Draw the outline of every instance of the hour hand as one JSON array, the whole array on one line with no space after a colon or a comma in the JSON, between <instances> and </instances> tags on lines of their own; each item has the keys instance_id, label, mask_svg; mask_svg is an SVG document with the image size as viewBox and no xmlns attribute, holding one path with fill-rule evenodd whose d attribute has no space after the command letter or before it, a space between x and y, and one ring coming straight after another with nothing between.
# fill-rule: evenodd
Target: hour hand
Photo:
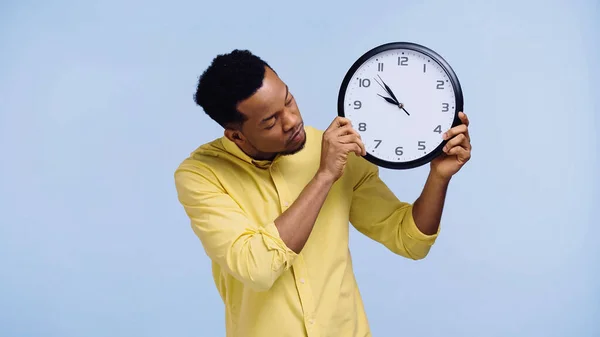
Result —
<instances>
[{"instance_id":1,"label":"hour hand","mask_svg":"<svg viewBox=\"0 0 600 337\"><path fill-rule=\"evenodd\" d=\"M380 95L381 94L376 94L381 97L389 103L394 105L397 106L400 104L394 100L394 99Z\"/></svg>"},{"instance_id":2,"label":"hour hand","mask_svg":"<svg viewBox=\"0 0 600 337\"><path fill-rule=\"evenodd\" d=\"M375 81L391 96L391 98L382 96L383 95L378 94L379 96L383 98L389 103L397 106L401 109L408 115L410 116L410 114L404 109L404 105L398 101L396 97L387 84L383 81L379 75L378 76L381 81L381 84L375 77Z\"/></svg>"},{"instance_id":3,"label":"hour hand","mask_svg":"<svg viewBox=\"0 0 600 337\"><path fill-rule=\"evenodd\" d=\"M406 109L405 109L403 104L401 103L396 102L394 99L377 94L377 95L381 97L389 103L398 107L403 110L406 114L410 116L410 115Z\"/></svg>"}]
</instances>

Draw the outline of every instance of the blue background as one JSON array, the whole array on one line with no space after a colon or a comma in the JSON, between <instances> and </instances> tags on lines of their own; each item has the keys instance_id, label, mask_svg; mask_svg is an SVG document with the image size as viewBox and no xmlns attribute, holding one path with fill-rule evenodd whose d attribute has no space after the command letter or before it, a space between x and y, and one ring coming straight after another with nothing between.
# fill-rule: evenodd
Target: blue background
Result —
<instances>
[{"instance_id":1,"label":"blue background","mask_svg":"<svg viewBox=\"0 0 600 337\"><path fill-rule=\"evenodd\" d=\"M341 80L354 60L371 47L390 41L415 41L436 50L452 65L462 83L473 143L473 158L452 181L446 205L441 236L427 259L418 262L401 259L353 230L351 244L358 279L375 336L504 336L585 337L600 336L600 261L598 208L600 204L599 149L600 4L596 1L336 1L215 2L178 0L170 2L120 1L3 1L0 7L0 225L0 336L224 336L223 308L211 279L209 262L177 199L173 183L173 169L197 146L223 133L191 100L197 78L216 54L245 47L269 61L292 89L307 123L324 129L336 115L336 99ZM413 201L422 189L428 166L408 171L381 170L382 177L402 200Z\"/></svg>"}]
</instances>

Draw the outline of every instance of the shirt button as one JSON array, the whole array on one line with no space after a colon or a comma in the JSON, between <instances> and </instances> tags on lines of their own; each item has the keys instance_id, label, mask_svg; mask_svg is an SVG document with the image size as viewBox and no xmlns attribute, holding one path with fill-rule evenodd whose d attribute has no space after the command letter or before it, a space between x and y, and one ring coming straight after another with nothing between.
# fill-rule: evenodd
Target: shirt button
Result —
<instances>
[{"instance_id":1,"label":"shirt button","mask_svg":"<svg viewBox=\"0 0 600 337\"><path fill-rule=\"evenodd\" d=\"M284 206L287 207L289 206L289 203L288 202L284 202Z\"/></svg>"},{"instance_id":2,"label":"shirt button","mask_svg":"<svg viewBox=\"0 0 600 337\"><path fill-rule=\"evenodd\" d=\"M310 324L314 324L315 320L314 322L314 319L310 319L309 322Z\"/></svg>"},{"instance_id":3,"label":"shirt button","mask_svg":"<svg viewBox=\"0 0 600 337\"><path fill-rule=\"evenodd\" d=\"M300 283L304 284L305 282L306 281L302 278L298 281L300 281Z\"/></svg>"}]
</instances>

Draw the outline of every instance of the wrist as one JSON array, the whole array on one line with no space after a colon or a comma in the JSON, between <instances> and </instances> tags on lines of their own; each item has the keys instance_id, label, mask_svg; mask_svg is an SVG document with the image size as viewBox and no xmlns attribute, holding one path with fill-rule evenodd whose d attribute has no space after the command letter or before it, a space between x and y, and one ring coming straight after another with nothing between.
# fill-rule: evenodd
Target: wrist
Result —
<instances>
[{"instance_id":1,"label":"wrist","mask_svg":"<svg viewBox=\"0 0 600 337\"><path fill-rule=\"evenodd\" d=\"M319 171L318 171L313 178L313 181L319 185L325 187L331 187L335 181L335 179L332 175L325 172Z\"/></svg>"},{"instance_id":2,"label":"wrist","mask_svg":"<svg viewBox=\"0 0 600 337\"><path fill-rule=\"evenodd\" d=\"M441 185L448 185L452 177L453 176L446 176L435 171L436 170L431 170L429 176L429 180L433 183Z\"/></svg>"}]
</instances>

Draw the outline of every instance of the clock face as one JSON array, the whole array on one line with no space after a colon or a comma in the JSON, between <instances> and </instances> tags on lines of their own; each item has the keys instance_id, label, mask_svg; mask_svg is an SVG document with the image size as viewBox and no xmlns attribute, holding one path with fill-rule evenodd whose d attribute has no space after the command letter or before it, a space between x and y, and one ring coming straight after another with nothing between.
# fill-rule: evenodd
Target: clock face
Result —
<instances>
[{"instance_id":1,"label":"clock face","mask_svg":"<svg viewBox=\"0 0 600 337\"><path fill-rule=\"evenodd\" d=\"M338 104L338 114L351 120L354 128L360 133L367 151L366 159L383 167L402 169L416 167L424 164L439 155L445 142L442 137L443 133L460 122L456 114L462 110L463 99L458 79L450 67L439 55L425 47L410 43L393 43L380 46L366 53L351 67L342 83Z\"/></svg>"}]
</instances>

